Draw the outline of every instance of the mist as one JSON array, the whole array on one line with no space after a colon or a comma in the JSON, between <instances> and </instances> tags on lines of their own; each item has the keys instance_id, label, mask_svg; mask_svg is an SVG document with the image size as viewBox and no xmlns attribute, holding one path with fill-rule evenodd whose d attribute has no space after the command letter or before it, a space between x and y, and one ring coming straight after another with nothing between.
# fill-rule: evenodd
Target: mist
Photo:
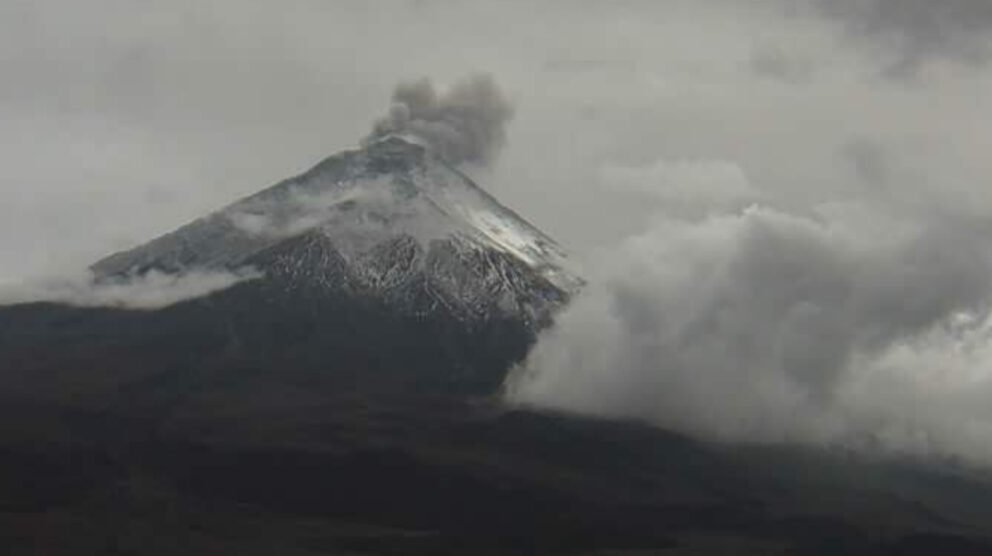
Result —
<instances>
[{"instance_id":1,"label":"mist","mask_svg":"<svg viewBox=\"0 0 992 556\"><path fill-rule=\"evenodd\" d=\"M40 277L22 283L0 286L0 306L33 303L56 303L79 307L106 307L133 310L157 310L182 302L206 296L229 288L242 282L259 278L261 274L249 267L233 271L192 270L180 273L166 273L154 270L138 275L110 278L98 278L86 270L72 275Z\"/></svg>"},{"instance_id":2,"label":"mist","mask_svg":"<svg viewBox=\"0 0 992 556\"><path fill-rule=\"evenodd\" d=\"M181 0L157 9L108 0L81 4L45 0L0 4L0 67L7 78L0 99L0 283L18 283L38 274L66 275L113 251L131 247L311 166L324 157L381 133L413 134L448 157L503 202L568 247L590 282L507 384L511 402L649 422L702 437L741 442L793 442L885 447L886 451L947 455L992 464L992 414L984 408L990 395L989 278L992 80L987 33L991 24L985 1L760 1L499 2L427 0L368 3L293 1L269 5ZM239 220L244 229L266 231L270 222Z\"/></svg>"}]
</instances>

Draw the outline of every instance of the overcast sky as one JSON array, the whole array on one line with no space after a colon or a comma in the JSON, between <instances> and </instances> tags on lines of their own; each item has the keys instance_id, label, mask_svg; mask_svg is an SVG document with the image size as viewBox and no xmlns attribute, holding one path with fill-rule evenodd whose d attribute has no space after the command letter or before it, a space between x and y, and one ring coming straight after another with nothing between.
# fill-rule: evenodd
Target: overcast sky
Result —
<instances>
[{"instance_id":1,"label":"overcast sky","mask_svg":"<svg viewBox=\"0 0 992 556\"><path fill-rule=\"evenodd\" d=\"M971 199L956 206L987 206L992 141L988 27L992 16L985 0L906 0L523 2L420 0L383 2L182 0L168 2L1 0L0 21L0 282L87 263L112 250L133 245L312 165L322 157L358 143L385 109L394 84L426 75L443 85L470 73L490 72L516 105L507 148L491 170L473 174L496 195L580 254L636 231L657 209L639 192L602 183L616 169L677 167L683 189L695 164L704 175L710 163L785 202L806 205L835 197L898 189L908 203L934 188Z\"/></svg>"}]
</instances>

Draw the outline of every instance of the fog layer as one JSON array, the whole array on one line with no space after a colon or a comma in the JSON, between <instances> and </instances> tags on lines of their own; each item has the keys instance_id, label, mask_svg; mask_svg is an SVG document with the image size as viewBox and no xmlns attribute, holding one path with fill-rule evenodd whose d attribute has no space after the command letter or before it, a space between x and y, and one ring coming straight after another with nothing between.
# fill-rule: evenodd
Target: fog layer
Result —
<instances>
[{"instance_id":1,"label":"fog layer","mask_svg":"<svg viewBox=\"0 0 992 556\"><path fill-rule=\"evenodd\" d=\"M8 285L0 286L0 306L7 305L47 302L83 307L112 307L135 310L155 310L220 291L244 281L258 278L262 275L250 268L230 272L201 270L195 269L181 273L165 273L153 270L140 275L98 279L89 272L82 272L72 276L47 277Z\"/></svg>"}]
</instances>

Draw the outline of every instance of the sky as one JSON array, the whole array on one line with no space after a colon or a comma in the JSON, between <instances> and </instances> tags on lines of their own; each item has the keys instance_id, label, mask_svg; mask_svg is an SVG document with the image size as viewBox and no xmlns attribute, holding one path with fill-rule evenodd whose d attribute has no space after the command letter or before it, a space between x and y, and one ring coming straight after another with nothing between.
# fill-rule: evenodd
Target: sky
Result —
<instances>
[{"instance_id":1,"label":"sky","mask_svg":"<svg viewBox=\"0 0 992 556\"><path fill-rule=\"evenodd\" d=\"M903 195L916 199L927 186L937 186L985 207L989 201L974 184L991 174L986 150L992 139L985 122L992 100L987 69L989 10L981 0L765 1L556 2L388 1L372 3L337 1L238 2L223 0L140 3L111 0L88 2L6 0L0 3L0 121L0 281L11 281L94 260L107 252L131 246L306 168L330 154L357 144L386 108L395 83L428 76L441 86L475 73L490 73L515 104L503 155L489 171L472 174L498 196L578 253L635 232L656 210L635 193L603 187L603 169L663 164L736 165L748 180L799 207L841 195L875 193L909 176Z\"/></svg>"},{"instance_id":2,"label":"sky","mask_svg":"<svg viewBox=\"0 0 992 556\"><path fill-rule=\"evenodd\" d=\"M507 100L505 143L465 162L464 169L498 198L560 241L589 274L591 287L541 340L511 389L521 402L654 422L703 435L735 440L814 439L825 442L885 442L898 450L942 452L992 462L992 416L979 401L992 387L982 370L992 361L986 307L990 297L992 141L992 5L985 0L733 0L505 1L176 0L169 2L0 0L0 284L77 271L107 253L136 245L295 173L342 149L356 147L390 111L395 86L427 78L443 92L472 75L487 75Z\"/></svg>"}]
</instances>

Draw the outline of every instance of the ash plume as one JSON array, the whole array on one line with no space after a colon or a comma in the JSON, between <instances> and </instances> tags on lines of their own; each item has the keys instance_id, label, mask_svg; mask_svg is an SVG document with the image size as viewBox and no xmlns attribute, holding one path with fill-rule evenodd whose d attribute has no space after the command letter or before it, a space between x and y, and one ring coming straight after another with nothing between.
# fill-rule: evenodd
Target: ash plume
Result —
<instances>
[{"instance_id":1,"label":"ash plume","mask_svg":"<svg viewBox=\"0 0 992 556\"><path fill-rule=\"evenodd\" d=\"M492 77L487 74L478 74L462 80L445 90L438 90L429 78L399 83L392 93L392 105L388 114L376 123L367 141L393 134L411 135L423 141L449 163L456 165L465 163L487 165L494 161L506 141L506 126L513 116L513 107Z\"/></svg>"}]
</instances>

